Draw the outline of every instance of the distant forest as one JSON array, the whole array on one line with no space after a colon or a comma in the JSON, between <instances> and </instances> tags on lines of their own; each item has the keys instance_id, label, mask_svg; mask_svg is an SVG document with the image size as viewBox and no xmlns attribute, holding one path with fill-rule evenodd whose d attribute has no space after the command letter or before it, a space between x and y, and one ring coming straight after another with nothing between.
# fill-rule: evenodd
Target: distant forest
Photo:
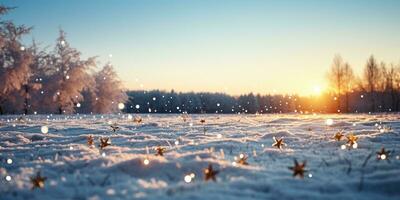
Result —
<instances>
[{"instance_id":1,"label":"distant forest","mask_svg":"<svg viewBox=\"0 0 400 200\"><path fill-rule=\"evenodd\" d=\"M60 30L59 37L55 39L55 44L50 52L47 48L41 48L35 40L29 45L23 44L22 37L28 35L33 28L22 25L16 25L12 21L2 19L12 8L0 6L0 114L40 114L55 113L60 114L91 113L91 114L124 112L135 113L301 113L305 114L314 113L348 113L371 112L398 112L400 107L400 64L380 62L372 55L366 60L363 73L359 75L354 74L351 65L343 60L340 55L335 56L329 71L326 76L330 84L325 93L317 96L312 96L256 94L250 93L245 95L233 96L221 93L178 93L174 91L169 92L156 90L152 91L125 91L111 63L102 64L102 68L98 69L99 63L96 57L82 58L80 51L72 47L67 40L65 31Z\"/></svg>"},{"instance_id":2,"label":"distant forest","mask_svg":"<svg viewBox=\"0 0 400 200\"><path fill-rule=\"evenodd\" d=\"M192 92L184 93L169 92L155 90L151 91L127 91L128 98L127 105L124 111L130 113L217 113L236 114L240 113L244 114L265 113L298 113L302 114L323 113L357 113L380 112L398 112L399 106L398 102L393 103L391 94L384 92L376 92L372 93L368 92L356 91L338 96L331 93L327 93L321 96L310 96L306 97L295 95L263 95L250 93L245 95L233 96L221 93L196 93ZM347 99L347 111L346 108L346 101L342 101L339 110L338 108L339 98L343 99ZM372 108L374 96L376 104Z\"/></svg>"},{"instance_id":3,"label":"distant forest","mask_svg":"<svg viewBox=\"0 0 400 200\"><path fill-rule=\"evenodd\" d=\"M314 96L284 95L272 95L268 94L264 95L250 93L245 95L233 96L221 93L177 93L173 91L169 92L155 90L153 91L127 91L128 99L127 106L125 110L127 112L150 113L154 112L159 113L300 113L304 114L317 113L350 113L399 112L400 104L400 65L390 64L389 65L384 62L378 62L373 55L367 58L362 76L355 75L349 63L345 62L340 55L336 55L326 76L330 85L329 89L323 94Z\"/></svg>"}]
</instances>

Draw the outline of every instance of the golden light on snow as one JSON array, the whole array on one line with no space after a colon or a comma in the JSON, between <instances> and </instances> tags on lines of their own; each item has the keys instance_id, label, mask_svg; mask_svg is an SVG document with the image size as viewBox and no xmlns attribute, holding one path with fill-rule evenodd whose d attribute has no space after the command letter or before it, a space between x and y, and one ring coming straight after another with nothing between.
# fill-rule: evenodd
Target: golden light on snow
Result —
<instances>
[{"instance_id":1,"label":"golden light on snow","mask_svg":"<svg viewBox=\"0 0 400 200\"><path fill-rule=\"evenodd\" d=\"M143 160L143 164L145 165L149 165L150 162L149 159L148 160L147 158Z\"/></svg>"},{"instance_id":2,"label":"golden light on snow","mask_svg":"<svg viewBox=\"0 0 400 200\"><path fill-rule=\"evenodd\" d=\"M10 158L7 159L7 164L12 164L13 160Z\"/></svg>"},{"instance_id":3,"label":"golden light on snow","mask_svg":"<svg viewBox=\"0 0 400 200\"><path fill-rule=\"evenodd\" d=\"M79 108L81 107L81 104L79 103L78 102L76 106Z\"/></svg>"},{"instance_id":4,"label":"golden light on snow","mask_svg":"<svg viewBox=\"0 0 400 200\"><path fill-rule=\"evenodd\" d=\"M308 177L311 178L314 176L310 173L309 175L308 173Z\"/></svg>"},{"instance_id":5,"label":"golden light on snow","mask_svg":"<svg viewBox=\"0 0 400 200\"><path fill-rule=\"evenodd\" d=\"M130 113L127 118L130 120L134 118L133 117Z\"/></svg>"},{"instance_id":6,"label":"golden light on snow","mask_svg":"<svg viewBox=\"0 0 400 200\"><path fill-rule=\"evenodd\" d=\"M11 181L11 176L8 175L5 177L6 181Z\"/></svg>"},{"instance_id":7,"label":"golden light on snow","mask_svg":"<svg viewBox=\"0 0 400 200\"><path fill-rule=\"evenodd\" d=\"M177 139L175 142L175 145L179 145L179 141Z\"/></svg>"},{"instance_id":8,"label":"golden light on snow","mask_svg":"<svg viewBox=\"0 0 400 200\"><path fill-rule=\"evenodd\" d=\"M326 121L326 125L330 126L333 125L333 119L327 119Z\"/></svg>"},{"instance_id":9,"label":"golden light on snow","mask_svg":"<svg viewBox=\"0 0 400 200\"><path fill-rule=\"evenodd\" d=\"M118 109L122 110L122 109L126 108L125 107L124 103L119 103L118 105Z\"/></svg>"},{"instance_id":10,"label":"golden light on snow","mask_svg":"<svg viewBox=\"0 0 400 200\"><path fill-rule=\"evenodd\" d=\"M239 156L241 159L244 158L244 154L240 154Z\"/></svg>"},{"instance_id":11,"label":"golden light on snow","mask_svg":"<svg viewBox=\"0 0 400 200\"><path fill-rule=\"evenodd\" d=\"M358 148L358 144L356 143L355 142L352 146L353 150L354 149Z\"/></svg>"},{"instance_id":12,"label":"golden light on snow","mask_svg":"<svg viewBox=\"0 0 400 200\"><path fill-rule=\"evenodd\" d=\"M380 154L380 159L384 160L388 157L384 154L382 154L381 156Z\"/></svg>"},{"instance_id":13,"label":"golden light on snow","mask_svg":"<svg viewBox=\"0 0 400 200\"><path fill-rule=\"evenodd\" d=\"M48 132L48 127L47 126L43 126L41 127L41 131L43 134L47 134Z\"/></svg>"},{"instance_id":14,"label":"golden light on snow","mask_svg":"<svg viewBox=\"0 0 400 200\"><path fill-rule=\"evenodd\" d=\"M346 145L342 144L344 145L341 145L341 149L343 150L346 149Z\"/></svg>"}]
</instances>

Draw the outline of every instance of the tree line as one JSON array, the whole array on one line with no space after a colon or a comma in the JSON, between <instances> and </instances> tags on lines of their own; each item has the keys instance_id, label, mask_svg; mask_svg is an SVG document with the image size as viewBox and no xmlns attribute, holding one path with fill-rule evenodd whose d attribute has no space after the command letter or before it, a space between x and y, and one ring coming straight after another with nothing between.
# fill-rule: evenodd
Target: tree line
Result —
<instances>
[{"instance_id":1,"label":"tree line","mask_svg":"<svg viewBox=\"0 0 400 200\"><path fill-rule=\"evenodd\" d=\"M336 107L335 112L355 112L359 111L368 112L398 112L400 107L400 65L392 63L388 64L383 61L379 61L372 55L367 59L361 75L357 76L354 72L350 64L344 61L340 55L336 55L333 60L328 76L329 81L331 88L330 95L334 97Z\"/></svg>"},{"instance_id":2,"label":"tree line","mask_svg":"<svg viewBox=\"0 0 400 200\"><path fill-rule=\"evenodd\" d=\"M327 76L330 85L329 89L322 94L313 96L285 95L280 94L274 95L269 94L265 95L251 93L238 96L232 96L221 93L196 93L192 92L184 93L169 92L156 90L150 91L127 91L128 98L126 112L139 113L305 113L343 113L398 112L400 107L400 66L393 64L388 65L384 62L378 62L374 56L372 55L367 59L361 76L357 76L354 72L350 64L344 61L341 56L337 55L334 58Z\"/></svg>"},{"instance_id":3,"label":"tree line","mask_svg":"<svg viewBox=\"0 0 400 200\"><path fill-rule=\"evenodd\" d=\"M0 114L7 113L13 114L20 113L28 114L39 113L55 113L64 114L81 112L90 113L110 113L118 110L117 103L126 101L127 97L124 91L116 73L110 63L105 64L100 70L96 70L98 64L96 57L82 58L81 52L71 46L67 40L65 31L60 30L56 43L52 51L47 51L41 47L34 41L28 46L23 44L22 38L30 33L33 27L28 27L24 25L16 25L13 21L2 18L13 8L0 6Z\"/></svg>"}]
</instances>

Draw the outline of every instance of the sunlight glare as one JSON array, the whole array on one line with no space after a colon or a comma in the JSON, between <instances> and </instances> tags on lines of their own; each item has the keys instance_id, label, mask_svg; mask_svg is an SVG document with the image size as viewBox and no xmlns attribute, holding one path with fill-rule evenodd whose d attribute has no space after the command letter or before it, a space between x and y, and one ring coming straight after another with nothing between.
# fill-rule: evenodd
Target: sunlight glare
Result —
<instances>
[{"instance_id":1,"label":"sunlight glare","mask_svg":"<svg viewBox=\"0 0 400 200\"><path fill-rule=\"evenodd\" d=\"M313 93L316 95L321 95L322 93L322 87L318 85L315 85L313 88Z\"/></svg>"}]
</instances>

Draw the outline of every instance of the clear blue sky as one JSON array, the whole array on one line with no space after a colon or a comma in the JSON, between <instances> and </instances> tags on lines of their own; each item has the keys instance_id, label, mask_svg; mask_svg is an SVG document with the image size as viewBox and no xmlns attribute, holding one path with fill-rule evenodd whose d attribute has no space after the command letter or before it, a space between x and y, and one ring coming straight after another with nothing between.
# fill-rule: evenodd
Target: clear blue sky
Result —
<instances>
[{"instance_id":1,"label":"clear blue sky","mask_svg":"<svg viewBox=\"0 0 400 200\"><path fill-rule=\"evenodd\" d=\"M356 72L360 72L368 56L373 53L380 60L399 63L400 57L400 1L370 0L294 1L245 1L189 0L176 1L166 0L159 1L111 0L5 0L3 5L19 7L6 17L18 23L35 26L32 35L24 40L29 41L33 37L44 45L53 45L58 33L58 28L62 27L67 33L69 42L87 56L98 55L103 63L111 59L127 89L140 89L141 83L144 89L174 89L180 91L219 91L235 94L250 92L266 93L275 91L279 92L309 94L314 86L324 86L326 75L334 54L338 53L354 67Z\"/></svg>"}]
</instances>

